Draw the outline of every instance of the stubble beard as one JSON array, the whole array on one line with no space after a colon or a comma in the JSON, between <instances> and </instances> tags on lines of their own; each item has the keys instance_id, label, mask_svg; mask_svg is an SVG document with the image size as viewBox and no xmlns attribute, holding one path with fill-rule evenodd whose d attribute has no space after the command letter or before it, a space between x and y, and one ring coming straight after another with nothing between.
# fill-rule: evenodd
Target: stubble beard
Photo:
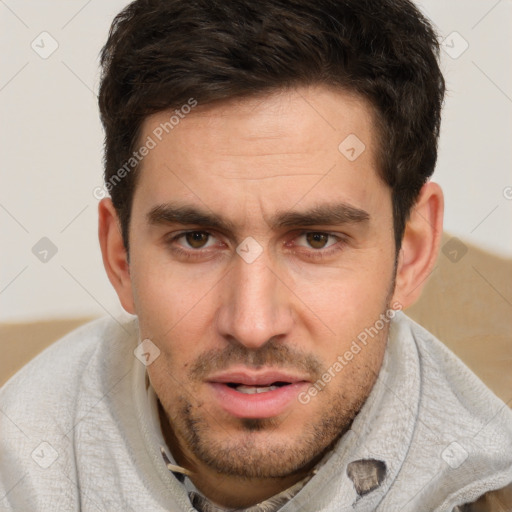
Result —
<instances>
[{"instance_id":1,"label":"stubble beard","mask_svg":"<svg viewBox=\"0 0 512 512\"><path fill-rule=\"evenodd\" d=\"M202 407L194 406L186 396L182 395L178 398L177 414L170 420L166 410L167 425L173 433L173 437L183 443L199 461L221 474L248 479L283 478L317 463L350 428L354 419L365 403L378 377L388 340L389 324L386 324L377 339L372 340L370 348L365 346L364 350L373 350L373 357L369 357L364 364L351 361L352 374L357 377L358 386L355 395L347 396L347 392L340 385L335 391L329 392L329 386L325 387L316 398L321 400L326 396L319 411L294 439L279 434L278 429L286 419L240 419L235 435L231 436L207 414L201 414ZM222 353L219 358L212 354L204 354L191 372L197 383L214 368L219 369L227 367L227 363L243 362L247 364L284 366L288 365L319 376L323 373L315 356L300 357L283 345L269 345L268 350L249 354L241 347L233 348L233 353ZM396 283L399 253L397 250L388 293L384 303L384 315L389 310ZM308 403L300 406L308 408ZM350 382L350 376L344 382ZM217 434L214 428L219 426Z\"/></svg>"},{"instance_id":2,"label":"stubble beard","mask_svg":"<svg viewBox=\"0 0 512 512\"><path fill-rule=\"evenodd\" d=\"M190 450L195 458L212 469L224 475L250 479L280 478L288 476L321 459L324 454L330 450L341 436L348 431L355 417L365 402L372 389L379 373L373 369L375 361L371 358L363 367L355 361L351 362L352 369L358 380L358 387L347 396L343 388L329 389L332 384L327 385L311 402L322 401L318 411L294 438L278 430L286 422L286 418L250 419L239 419L235 431L226 429L205 412L203 407L192 403L184 394L179 397L173 420L169 422L176 438ZM385 328L378 339L374 339L371 343L386 343L388 328ZM300 404L306 415L309 404ZM364 350L370 350L376 347L365 347Z\"/></svg>"}]
</instances>

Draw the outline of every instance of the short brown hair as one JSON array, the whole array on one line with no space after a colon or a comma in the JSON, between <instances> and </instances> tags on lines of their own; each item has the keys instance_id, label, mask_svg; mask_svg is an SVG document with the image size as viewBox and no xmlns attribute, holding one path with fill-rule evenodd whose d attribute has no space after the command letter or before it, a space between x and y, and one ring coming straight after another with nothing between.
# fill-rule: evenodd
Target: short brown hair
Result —
<instances>
[{"instance_id":1,"label":"short brown hair","mask_svg":"<svg viewBox=\"0 0 512 512\"><path fill-rule=\"evenodd\" d=\"M135 0L116 16L101 55L102 73L99 100L101 118L105 131L105 183L111 179L136 148L144 118L157 112L179 107L193 98L201 105L304 85L324 84L359 94L370 102L377 114L380 145L378 154L379 174L392 190L395 242L398 251L409 214L423 185L433 172L437 156L437 143L445 84L438 64L439 47L435 31L411 1L403 0ZM129 252L128 236L132 201L137 181L136 169L111 188L111 198L120 219L124 245Z\"/></svg>"}]
</instances>

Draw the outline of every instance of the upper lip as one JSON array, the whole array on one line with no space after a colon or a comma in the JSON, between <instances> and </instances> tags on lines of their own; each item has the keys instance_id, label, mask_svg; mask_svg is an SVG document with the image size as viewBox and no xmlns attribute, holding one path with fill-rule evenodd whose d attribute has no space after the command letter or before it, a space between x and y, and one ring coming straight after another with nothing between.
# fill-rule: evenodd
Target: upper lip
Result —
<instances>
[{"instance_id":1,"label":"upper lip","mask_svg":"<svg viewBox=\"0 0 512 512\"><path fill-rule=\"evenodd\" d=\"M303 376L284 371L274 369L258 370L259 371L243 369L245 370L234 370L215 374L208 379L209 382L222 383L233 383L251 386L268 386L276 382L295 383L308 381L308 379Z\"/></svg>"}]
</instances>

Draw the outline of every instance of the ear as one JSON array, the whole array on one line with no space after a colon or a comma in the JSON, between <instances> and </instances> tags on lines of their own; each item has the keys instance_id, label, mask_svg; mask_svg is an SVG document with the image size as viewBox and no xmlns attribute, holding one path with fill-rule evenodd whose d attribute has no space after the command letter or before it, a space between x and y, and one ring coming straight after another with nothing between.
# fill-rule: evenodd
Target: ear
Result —
<instances>
[{"instance_id":1,"label":"ear","mask_svg":"<svg viewBox=\"0 0 512 512\"><path fill-rule=\"evenodd\" d=\"M135 314L135 310L133 296L129 265L126 251L123 244L120 223L115 209L110 198L103 198L98 205L98 213L99 217L98 232L103 262L106 272L111 283L116 291L123 308L130 314Z\"/></svg>"},{"instance_id":2,"label":"ear","mask_svg":"<svg viewBox=\"0 0 512 512\"><path fill-rule=\"evenodd\" d=\"M443 194L439 184L428 182L422 188L415 204L411 211L409 220L406 225L398 260L395 288L393 300L399 302L404 309L412 305L420 296L426 280L432 271L436 262L442 235L444 203Z\"/></svg>"}]
</instances>

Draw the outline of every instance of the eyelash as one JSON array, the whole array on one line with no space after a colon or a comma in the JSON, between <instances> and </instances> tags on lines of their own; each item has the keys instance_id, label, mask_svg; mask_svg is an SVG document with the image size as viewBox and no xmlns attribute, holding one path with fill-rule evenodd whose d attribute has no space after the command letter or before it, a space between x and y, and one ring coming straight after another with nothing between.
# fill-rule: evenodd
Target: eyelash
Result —
<instances>
[{"instance_id":1,"label":"eyelash","mask_svg":"<svg viewBox=\"0 0 512 512\"><path fill-rule=\"evenodd\" d=\"M292 254L298 254L311 260L320 261L327 258L344 249L347 241L346 238L338 234L320 231L302 231L294 236L295 239L310 233L324 234L337 239L337 242L329 246L325 249L308 249L300 245L298 250L295 248L291 250ZM194 259L204 259L206 250L198 249L184 249L175 244L175 242L190 233L199 232L208 234L210 236L215 236L208 231L198 230L188 230L190 231L181 232L169 238L166 243L173 252L182 258L189 260Z\"/></svg>"},{"instance_id":2,"label":"eyelash","mask_svg":"<svg viewBox=\"0 0 512 512\"><path fill-rule=\"evenodd\" d=\"M166 245L177 255L182 258L187 260L198 259L205 259L205 250L184 249L175 244L176 241L184 237L190 233L199 232L208 234L209 236L213 236L211 232L200 230L188 230L190 231L181 232L171 237L166 241Z\"/></svg>"},{"instance_id":3,"label":"eyelash","mask_svg":"<svg viewBox=\"0 0 512 512\"><path fill-rule=\"evenodd\" d=\"M293 238L295 239L310 233L324 234L337 240L336 242L324 249L317 249L307 248L303 246L295 246L299 248L292 249L292 254L298 253L302 256L310 260L319 261L327 259L345 248L346 242L346 238L338 234L320 231L303 231Z\"/></svg>"}]
</instances>

